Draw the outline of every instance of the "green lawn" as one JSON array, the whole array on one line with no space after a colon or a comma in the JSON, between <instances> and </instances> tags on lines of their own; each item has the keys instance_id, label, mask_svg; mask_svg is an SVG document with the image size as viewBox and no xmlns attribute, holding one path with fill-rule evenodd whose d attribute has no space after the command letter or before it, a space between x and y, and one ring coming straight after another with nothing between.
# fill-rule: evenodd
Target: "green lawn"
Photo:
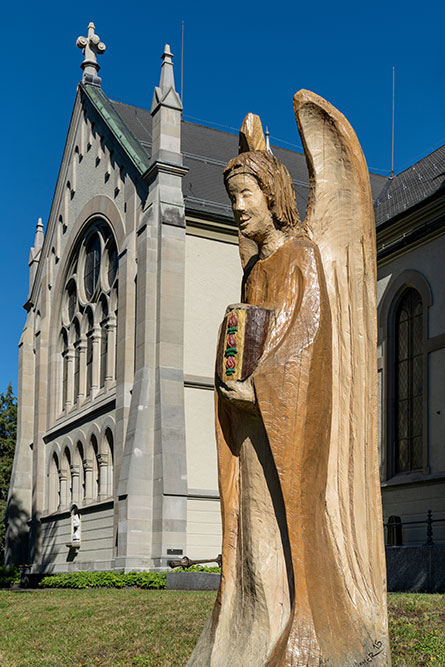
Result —
<instances>
[{"instance_id":1,"label":"green lawn","mask_svg":"<svg viewBox=\"0 0 445 667\"><path fill-rule=\"evenodd\" d=\"M393 665L403 667L407 666L414 667L428 665L445 666L445 595L411 594L388 594L389 624Z\"/></svg>"},{"instance_id":2,"label":"green lawn","mask_svg":"<svg viewBox=\"0 0 445 667\"><path fill-rule=\"evenodd\" d=\"M180 667L184 666L216 597L214 592L186 592L127 589L90 589L82 590L0 591L0 667L85 666L99 665L111 667L143 666L154 667ZM391 594L389 598L390 626L394 666L445 665L445 595L413 595Z\"/></svg>"}]
</instances>

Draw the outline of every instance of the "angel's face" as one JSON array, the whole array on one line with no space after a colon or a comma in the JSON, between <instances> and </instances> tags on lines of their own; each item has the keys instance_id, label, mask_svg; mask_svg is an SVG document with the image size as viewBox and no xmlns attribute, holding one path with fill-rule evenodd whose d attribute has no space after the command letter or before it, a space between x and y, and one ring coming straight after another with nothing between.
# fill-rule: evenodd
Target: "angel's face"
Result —
<instances>
[{"instance_id":1,"label":"angel's face","mask_svg":"<svg viewBox=\"0 0 445 667\"><path fill-rule=\"evenodd\" d=\"M256 242L259 246L263 245L266 240L275 230L272 216L267 204L266 198L255 178L245 173L241 173L230 177L227 182L227 191L230 198L235 219L242 235Z\"/></svg>"}]
</instances>

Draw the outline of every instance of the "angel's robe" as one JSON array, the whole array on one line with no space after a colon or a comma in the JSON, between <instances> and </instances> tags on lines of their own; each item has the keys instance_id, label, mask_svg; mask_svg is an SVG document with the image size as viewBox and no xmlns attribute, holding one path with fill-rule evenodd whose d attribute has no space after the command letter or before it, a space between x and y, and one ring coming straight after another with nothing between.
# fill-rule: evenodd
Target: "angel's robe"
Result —
<instances>
[{"instance_id":1,"label":"angel's robe","mask_svg":"<svg viewBox=\"0 0 445 667\"><path fill-rule=\"evenodd\" d=\"M318 248L306 236L292 236L270 256L256 262L244 282L242 302L273 310L273 317L263 353L251 377L255 391L258 413L253 415L235 402L216 395L216 426L223 534L223 563L221 584L214 610L188 665L259 667L263 665L320 665L320 651L311 605L314 586L325 587L328 597L332 587L324 573L325 559L330 557L325 525L325 495L331 416L331 349L332 341L329 302Z\"/></svg>"}]
</instances>

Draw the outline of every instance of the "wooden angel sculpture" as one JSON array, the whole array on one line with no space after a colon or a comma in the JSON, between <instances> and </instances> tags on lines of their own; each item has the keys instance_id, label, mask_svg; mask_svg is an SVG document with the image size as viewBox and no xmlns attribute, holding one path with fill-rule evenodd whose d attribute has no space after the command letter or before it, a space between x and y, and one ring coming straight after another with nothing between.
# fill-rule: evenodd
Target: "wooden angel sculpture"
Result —
<instances>
[{"instance_id":1,"label":"wooden angel sculpture","mask_svg":"<svg viewBox=\"0 0 445 667\"><path fill-rule=\"evenodd\" d=\"M386 604L386 579L377 449L376 275L375 231L368 172L358 139L344 116L318 95L302 90L294 96L295 113L307 160L311 190L305 225L300 224L288 169L266 150L259 117L248 114L240 132L240 153L224 169L224 179L239 229L240 252L244 270L241 304L229 307L221 328L216 367L216 425L223 533L223 566L217 602L187 666L192 667L266 667L390 665Z\"/></svg>"}]
</instances>

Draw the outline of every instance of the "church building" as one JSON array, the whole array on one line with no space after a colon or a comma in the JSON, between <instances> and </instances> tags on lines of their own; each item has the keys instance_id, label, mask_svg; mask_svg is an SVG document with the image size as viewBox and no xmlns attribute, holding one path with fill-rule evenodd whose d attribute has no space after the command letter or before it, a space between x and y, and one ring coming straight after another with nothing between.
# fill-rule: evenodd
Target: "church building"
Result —
<instances>
[{"instance_id":1,"label":"church building","mask_svg":"<svg viewBox=\"0 0 445 667\"><path fill-rule=\"evenodd\" d=\"M222 548L213 407L214 363L218 328L228 304L240 301L241 272L237 232L221 171L237 151L237 135L182 120L182 103L175 86L170 46L164 48L159 86L155 86L150 111L114 101L102 89L97 57L106 50L90 22L87 35L76 42L84 53L83 74L77 93L46 232L39 219L29 260L30 278L26 322L19 345L18 432L7 517L7 562L32 565L32 573L96 570L165 568L171 557L216 558ZM444 146L392 179L369 173L375 205L379 271L379 384L381 476L385 519L396 516L404 522L425 519L430 508L435 519L445 518L445 295L443 287L445 244ZM271 150L290 170L301 218L305 216L309 187L304 155L272 145ZM409 524L402 530L405 544L423 544L425 525ZM445 524L438 521L433 534L445 542Z\"/></svg>"}]
</instances>

